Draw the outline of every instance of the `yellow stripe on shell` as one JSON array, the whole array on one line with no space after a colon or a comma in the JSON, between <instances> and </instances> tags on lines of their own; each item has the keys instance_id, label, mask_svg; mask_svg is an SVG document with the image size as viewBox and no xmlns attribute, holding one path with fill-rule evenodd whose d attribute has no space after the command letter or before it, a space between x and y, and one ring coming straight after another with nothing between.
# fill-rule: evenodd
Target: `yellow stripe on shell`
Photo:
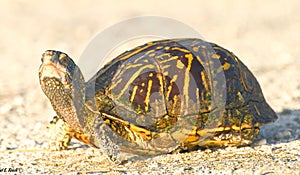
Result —
<instances>
[{"instance_id":1,"label":"yellow stripe on shell","mask_svg":"<svg viewBox=\"0 0 300 175\"><path fill-rule=\"evenodd\" d=\"M196 52L200 51L199 50L199 47L193 47L193 51Z\"/></svg>"},{"instance_id":2,"label":"yellow stripe on shell","mask_svg":"<svg viewBox=\"0 0 300 175\"><path fill-rule=\"evenodd\" d=\"M254 107L258 115L260 116L261 114L256 105L254 103Z\"/></svg>"},{"instance_id":3,"label":"yellow stripe on shell","mask_svg":"<svg viewBox=\"0 0 300 175\"><path fill-rule=\"evenodd\" d=\"M163 68L163 70L168 68L172 66L168 64L166 65L165 65L161 68ZM166 73L166 75L167 75L167 74Z\"/></svg>"},{"instance_id":4,"label":"yellow stripe on shell","mask_svg":"<svg viewBox=\"0 0 300 175\"><path fill-rule=\"evenodd\" d=\"M199 89L197 86L196 90L195 94L196 92L196 106L197 108L200 107L200 102L199 93Z\"/></svg>"},{"instance_id":5,"label":"yellow stripe on shell","mask_svg":"<svg viewBox=\"0 0 300 175\"><path fill-rule=\"evenodd\" d=\"M136 134L140 137L138 138L143 138L143 140L150 140L152 138L151 135L151 131L148 130L134 125L128 122L108 114L104 113L102 113L103 116L108 118L110 120L105 120L106 123L111 126L112 125L112 121L119 124L123 125L126 130L127 131L131 134L135 133ZM134 140L135 142L135 138L131 137L130 138Z\"/></svg>"},{"instance_id":6,"label":"yellow stripe on shell","mask_svg":"<svg viewBox=\"0 0 300 175\"><path fill-rule=\"evenodd\" d=\"M174 114L176 110L180 110L181 113L181 109L178 109L177 106L178 100L180 100L180 98L178 98L178 95L174 95L173 98L173 104L171 113Z\"/></svg>"},{"instance_id":7,"label":"yellow stripe on shell","mask_svg":"<svg viewBox=\"0 0 300 175\"><path fill-rule=\"evenodd\" d=\"M149 55L151 53L155 52L157 50L150 50L148 51L144 54Z\"/></svg>"},{"instance_id":8,"label":"yellow stripe on shell","mask_svg":"<svg viewBox=\"0 0 300 175\"><path fill-rule=\"evenodd\" d=\"M159 73L158 72L157 77L159 81L160 87L160 93L163 94L164 94L164 84L163 77L161 73ZM163 97L165 96L163 95L162 95Z\"/></svg>"},{"instance_id":9,"label":"yellow stripe on shell","mask_svg":"<svg viewBox=\"0 0 300 175\"><path fill-rule=\"evenodd\" d=\"M201 74L202 84L203 85L205 90L208 90L208 85L206 81L207 80L205 74L205 73L206 72L202 71L199 73Z\"/></svg>"},{"instance_id":10,"label":"yellow stripe on shell","mask_svg":"<svg viewBox=\"0 0 300 175\"><path fill-rule=\"evenodd\" d=\"M185 97L185 106L186 104L185 108L188 109L189 94L189 90L190 76L190 72L193 59L193 55L191 54L186 54L185 57L187 58L188 62L187 67L185 71L185 75L184 82L183 92Z\"/></svg>"},{"instance_id":11,"label":"yellow stripe on shell","mask_svg":"<svg viewBox=\"0 0 300 175\"><path fill-rule=\"evenodd\" d=\"M122 82L122 81L121 77L120 79L113 83L112 84L108 89L109 92L113 89L121 82Z\"/></svg>"},{"instance_id":12,"label":"yellow stripe on shell","mask_svg":"<svg viewBox=\"0 0 300 175\"><path fill-rule=\"evenodd\" d=\"M197 59L199 63L203 66L204 66L204 64L200 57L198 56L196 56Z\"/></svg>"},{"instance_id":13,"label":"yellow stripe on shell","mask_svg":"<svg viewBox=\"0 0 300 175\"><path fill-rule=\"evenodd\" d=\"M222 65L223 69L226 70L230 69L231 65L229 63L225 62L226 63Z\"/></svg>"},{"instance_id":14,"label":"yellow stripe on shell","mask_svg":"<svg viewBox=\"0 0 300 175\"><path fill-rule=\"evenodd\" d=\"M149 107L150 96L151 94L152 84L152 80L149 80L148 83L147 91L146 96L144 101L145 105L145 111L148 111Z\"/></svg>"},{"instance_id":15,"label":"yellow stripe on shell","mask_svg":"<svg viewBox=\"0 0 300 175\"><path fill-rule=\"evenodd\" d=\"M164 56L170 57L170 53L161 53L163 54L157 55L154 57L157 59L162 58Z\"/></svg>"},{"instance_id":16,"label":"yellow stripe on shell","mask_svg":"<svg viewBox=\"0 0 300 175\"><path fill-rule=\"evenodd\" d=\"M126 70L131 69L129 68L134 68L139 67L144 65L142 64L130 64L132 65L128 65L126 68Z\"/></svg>"},{"instance_id":17,"label":"yellow stripe on shell","mask_svg":"<svg viewBox=\"0 0 300 175\"><path fill-rule=\"evenodd\" d=\"M177 60L176 65L176 66L178 69L182 69L186 66L180 61L182 60Z\"/></svg>"},{"instance_id":18,"label":"yellow stripe on shell","mask_svg":"<svg viewBox=\"0 0 300 175\"><path fill-rule=\"evenodd\" d=\"M130 101L130 103L132 103L135 97L138 87L139 86L134 86L131 96Z\"/></svg>"},{"instance_id":19,"label":"yellow stripe on shell","mask_svg":"<svg viewBox=\"0 0 300 175\"><path fill-rule=\"evenodd\" d=\"M244 103L245 102L244 98L241 93L240 91L237 93L238 97L240 103Z\"/></svg>"},{"instance_id":20,"label":"yellow stripe on shell","mask_svg":"<svg viewBox=\"0 0 300 175\"><path fill-rule=\"evenodd\" d=\"M136 50L121 58L119 59L121 60L125 60L137 54L142 52L142 51L147 49L148 48L153 46L150 44L148 45L147 45L144 47L140 48Z\"/></svg>"},{"instance_id":21,"label":"yellow stripe on shell","mask_svg":"<svg viewBox=\"0 0 300 175\"><path fill-rule=\"evenodd\" d=\"M169 101L170 94L172 90L172 86L175 81L176 81L178 77L177 73L176 76L175 74L171 80L170 79L170 84L167 88L167 92L166 97L167 101Z\"/></svg>"},{"instance_id":22,"label":"yellow stripe on shell","mask_svg":"<svg viewBox=\"0 0 300 175\"><path fill-rule=\"evenodd\" d=\"M242 123L242 125L240 126L235 125L224 127L222 126L214 128L209 128L201 129L197 130L197 134L200 136L211 135L211 134L215 134L215 132L220 132L232 130L236 131L240 131L244 129L253 129L251 128L259 126L257 125L252 126L246 123Z\"/></svg>"},{"instance_id":23,"label":"yellow stripe on shell","mask_svg":"<svg viewBox=\"0 0 300 175\"><path fill-rule=\"evenodd\" d=\"M199 136L196 134L197 130L197 127L193 127L193 128L190 132L189 134L188 132L187 138L182 142L186 143L190 143L195 142L199 140Z\"/></svg>"},{"instance_id":24,"label":"yellow stripe on shell","mask_svg":"<svg viewBox=\"0 0 300 175\"><path fill-rule=\"evenodd\" d=\"M160 87L160 95L161 93L163 103L165 103L165 97L164 92L165 92L164 88L165 86L163 76L160 72L159 74L158 72L157 77L159 81Z\"/></svg>"},{"instance_id":25,"label":"yellow stripe on shell","mask_svg":"<svg viewBox=\"0 0 300 175\"><path fill-rule=\"evenodd\" d=\"M240 77L242 84L243 88L244 86L245 91L249 91L249 89L245 81L246 79L247 81L247 77L246 72L241 72L241 79ZM239 66L239 70L241 70L240 65Z\"/></svg>"},{"instance_id":26,"label":"yellow stripe on shell","mask_svg":"<svg viewBox=\"0 0 300 175\"><path fill-rule=\"evenodd\" d=\"M136 78L137 77L138 77L143 70L149 68L149 69L154 68L154 65L150 64L146 65L142 67L135 72L128 81L126 85L125 85L121 91L117 96L116 98L119 98L125 93L126 89L127 91L129 86Z\"/></svg>"},{"instance_id":27,"label":"yellow stripe on shell","mask_svg":"<svg viewBox=\"0 0 300 175\"><path fill-rule=\"evenodd\" d=\"M163 46L158 46L157 45L156 50L159 50L163 48Z\"/></svg>"},{"instance_id":28,"label":"yellow stripe on shell","mask_svg":"<svg viewBox=\"0 0 300 175\"><path fill-rule=\"evenodd\" d=\"M174 57L170 57L170 58L166 60L162 60L161 63L164 63L169 62L173 60L177 60L178 58L178 56L172 56Z\"/></svg>"},{"instance_id":29,"label":"yellow stripe on shell","mask_svg":"<svg viewBox=\"0 0 300 175\"><path fill-rule=\"evenodd\" d=\"M167 51L171 48L168 46L164 47L165 50Z\"/></svg>"},{"instance_id":30,"label":"yellow stripe on shell","mask_svg":"<svg viewBox=\"0 0 300 175\"><path fill-rule=\"evenodd\" d=\"M186 49L179 47L174 47L170 50L176 50L186 53L190 53L190 51Z\"/></svg>"},{"instance_id":31,"label":"yellow stripe on shell","mask_svg":"<svg viewBox=\"0 0 300 175\"><path fill-rule=\"evenodd\" d=\"M221 56L217 54L212 54L212 58L217 59L219 59Z\"/></svg>"}]
</instances>

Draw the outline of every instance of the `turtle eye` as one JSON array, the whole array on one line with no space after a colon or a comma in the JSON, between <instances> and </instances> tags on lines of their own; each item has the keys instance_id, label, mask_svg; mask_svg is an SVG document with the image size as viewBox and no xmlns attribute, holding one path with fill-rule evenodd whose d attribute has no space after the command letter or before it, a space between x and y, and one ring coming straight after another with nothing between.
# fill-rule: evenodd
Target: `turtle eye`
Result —
<instances>
[{"instance_id":1,"label":"turtle eye","mask_svg":"<svg viewBox=\"0 0 300 175\"><path fill-rule=\"evenodd\" d=\"M59 62L63 65L67 66L69 61L68 58L68 56L66 54L62 53L59 55Z\"/></svg>"}]
</instances>

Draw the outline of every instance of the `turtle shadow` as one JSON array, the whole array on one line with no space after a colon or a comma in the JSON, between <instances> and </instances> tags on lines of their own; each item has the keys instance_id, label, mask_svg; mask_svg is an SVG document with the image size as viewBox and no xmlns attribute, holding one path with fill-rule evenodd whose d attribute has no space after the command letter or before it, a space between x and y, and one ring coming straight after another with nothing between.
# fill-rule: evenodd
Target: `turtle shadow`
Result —
<instances>
[{"instance_id":1,"label":"turtle shadow","mask_svg":"<svg viewBox=\"0 0 300 175\"><path fill-rule=\"evenodd\" d=\"M286 109L281 112L277 113L278 117L278 119L273 123L268 124L260 127L260 132L259 136L255 139L253 144L256 145L261 145L265 144L269 145L272 144L285 143L296 140L300 139L300 110L292 110Z\"/></svg>"},{"instance_id":2,"label":"turtle shadow","mask_svg":"<svg viewBox=\"0 0 300 175\"><path fill-rule=\"evenodd\" d=\"M77 139L72 139L72 140L69 145L68 148L70 150L85 149L91 148L90 147L90 146L86 144L82 143L81 142L76 140Z\"/></svg>"}]
</instances>

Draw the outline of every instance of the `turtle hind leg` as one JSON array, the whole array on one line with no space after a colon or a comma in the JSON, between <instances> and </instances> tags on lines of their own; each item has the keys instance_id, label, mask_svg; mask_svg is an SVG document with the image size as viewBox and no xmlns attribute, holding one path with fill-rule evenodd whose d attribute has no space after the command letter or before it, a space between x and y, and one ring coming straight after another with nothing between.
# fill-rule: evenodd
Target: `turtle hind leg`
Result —
<instances>
[{"instance_id":1,"label":"turtle hind leg","mask_svg":"<svg viewBox=\"0 0 300 175\"><path fill-rule=\"evenodd\" d=\"M52 120L48 126L46 127L49 129L50 133L51 145L51 149L53 149L53 145L55 145L55 150L66 150L68 147L73 136L72 131L73 129L66 125L64 121L58 117L56 116L54 116Z\"/></svg>"}]
</instances>

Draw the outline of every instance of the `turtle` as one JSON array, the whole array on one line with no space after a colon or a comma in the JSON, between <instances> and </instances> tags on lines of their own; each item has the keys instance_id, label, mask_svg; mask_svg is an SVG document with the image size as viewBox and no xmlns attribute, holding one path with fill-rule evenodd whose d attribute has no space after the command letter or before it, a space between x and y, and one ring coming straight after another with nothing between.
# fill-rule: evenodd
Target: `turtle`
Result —
<instances>
[{"instance_id":1,"label":"turtle","mask_svg":"<svg viewBox=\"0 0 300 175\"><path fill-rule=\"evenodd\" d=\"M260 126L274 121L278 118L276 114L266 101L260 86L255 77L235 54L216 44L195 38L177 38L152 41L122 53L104 66L91 78L87 81L74 61L65 53L53 50L48 50L44 52L41 59L42 63L39 69L39 79L42 90L50 101L57 115L51 123L55 124L61 121L63 125L63 137L57 141L57 149L66 149L72 137L95 148L99 148L110 160L117 162L120 158L120 152L127 152L139 155L154 155L179 152L211 147L221 148L228 146L249 146L258 135Z\"/></svg>"}]
</instances>

